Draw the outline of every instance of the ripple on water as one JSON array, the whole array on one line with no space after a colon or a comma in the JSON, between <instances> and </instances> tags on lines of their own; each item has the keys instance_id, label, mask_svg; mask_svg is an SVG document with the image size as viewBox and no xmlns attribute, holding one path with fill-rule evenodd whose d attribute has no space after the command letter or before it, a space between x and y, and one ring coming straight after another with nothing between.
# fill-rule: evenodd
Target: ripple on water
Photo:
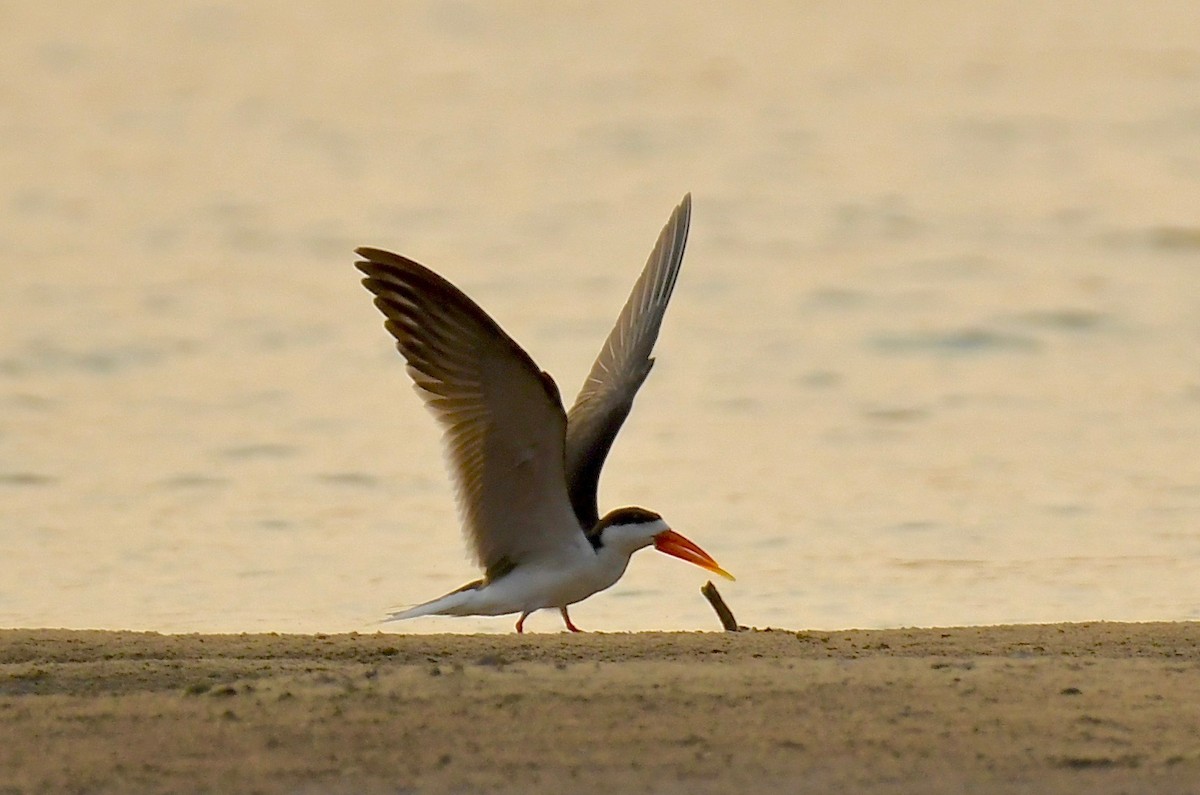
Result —
<instances>
[{"instance_id":1,"label":"ripple on water","mask_svg":"<svg viewBox=\"0 0 1200 795\"><path fill-rule=\"evenodd\" d=\"M176 355L189 351L193 346L184 340L163 340L159 342L72 348L50 341L34 341L0 358L0 375L19 376L49 373L72 372L104 376L119 374L135 368L155 366Z\"/></svg>"},{"instance_id":2,"label":"ripple on water","mask_svg":"<svg viewBox=\"0 0 1200 795\"><path fill-rule=\"evenodd\" d=\"M1146 232L1146 240L1151 247L1161 250L1185 252L1194 252L1200 250L1200 227L1170 226L1154 227Z\"/></svg>"},{"instance_id":3,"label":"ripple on water","mask_svg":"<svg viewBox=\"0 0 1200 795\"><path fill-rule=\"evenodd\" d=\"M967 327L938 331L896 332L877 335L871 341L871 346L882 353L899 355L910 354L928 354L938 356L965 356L1015 352L1020 353L1034 352L1040 349L1042 343L1030 336L981 327Z\"/></svg>"},{"instance_id":4,"label":"ripple on water","mask_svg":"<svg viewBox=\"0 0 1200 795\"><path fill-rule=\"evenodd\" d=\"M172 490L179 490L213 488L228 484L230 480L226 478L190 473L186 473L173 476L159 481L153 485L157 488Z\"/></svg>"},{"instance_id":5,"label":"ripple on water","mask_svg":"<svg viewBox=\"0 0 1200 795\"><path fill-rule=\"evenodd\" d=\"M31 486L38 487L52 485L58 482L58 478L52 476L39 473L29 472L0 472L0 485L7 486Z\"/></svg>"},{"instance_id":6,"label":"ripple on water","mask_svg":"<svg viewBox=\"0 0 1200 795\"><path fill-rule=\"evenodd\" d=\"M1072 333L1084 333L1101 331L1114 326L1115 322L1110 314L1087 309L1061 308L1051 310L1033 311L1010 315L1003 319L1006 323L1038 330Z\"/></svg>"},{"instance_id":7,"label":"ripple on water","mask_svg":"<svg viewBox=\"0 0 1200 795\"><path fill-rule=\"evenodd\" d=\"M927 408L908 406L882 406L866 408L862 411L862 415L868 419L886 422L902 423L923 420L931 417L931 413Z\"/></svg>"},{"instance_id":8,"label":"ripple on water","mask_svg":"<svg viewBox=\"0 0 1200 795\"><path fill-rule=\"evenodd\" d=\"M381 480L376 476L360 472L336 472L334 473L321 473L314 476L317 481L331 485L362 488L376 488Z\"/></svg>"},{"instance_id":9,"label":"ripple on water","mask_svg":"<svg viewBox=\"0 0 1200 795\"><path fill-rule=\"evenodd\" d=\"M217 451L218 456L233 460L278 459L291 457L299 453L299 448L293 445L274 443L260 443L223 448Z\"/></svg>"}]
</instances>

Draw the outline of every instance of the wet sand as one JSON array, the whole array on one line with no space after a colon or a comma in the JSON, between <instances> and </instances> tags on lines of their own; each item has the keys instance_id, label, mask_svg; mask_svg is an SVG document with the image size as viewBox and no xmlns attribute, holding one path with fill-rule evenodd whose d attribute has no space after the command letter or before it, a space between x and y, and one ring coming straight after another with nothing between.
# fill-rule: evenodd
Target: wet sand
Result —
<instances>
[{"instance_id":1,"label":"wet sand","mask_svg":"<svg viewBox=\"0 0 1200 795\"><path fill-rule=\"evenodd\" d=\"M504 635L169 635L108 631L10 630L0 632L0 792L254 792L258 793L509 792L1048 792L1193 791L1200 777L1200 623L1098 623L873 631Z\"/></svg>"}]
</instances>

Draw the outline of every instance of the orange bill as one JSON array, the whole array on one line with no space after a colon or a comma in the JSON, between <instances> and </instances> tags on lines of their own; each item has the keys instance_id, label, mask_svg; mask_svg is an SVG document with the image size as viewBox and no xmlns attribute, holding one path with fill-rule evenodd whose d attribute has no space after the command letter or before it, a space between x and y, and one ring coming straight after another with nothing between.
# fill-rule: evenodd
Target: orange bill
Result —
<instances>
[{"instance_id":1,"label":"orange bill","mask_svg":"<svg viewBox=\"0 0 1200 795\"><path fill-rule=\"evenodd\" d=\"M694 564L730 580L735 580L733 576L720 567L712 557L692 541L672 530L668 530L658 534L654 538L654 545L657 550L664 553Z\"/></svg>"}]
</instances>

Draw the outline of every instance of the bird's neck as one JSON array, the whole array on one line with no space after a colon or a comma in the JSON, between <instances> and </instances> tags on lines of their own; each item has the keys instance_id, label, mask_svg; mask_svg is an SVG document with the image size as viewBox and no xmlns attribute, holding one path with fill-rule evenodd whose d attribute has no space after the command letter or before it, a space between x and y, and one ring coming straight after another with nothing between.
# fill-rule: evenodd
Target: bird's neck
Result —
<instances>
[{"instance_id":1,"label":"bird's neck","mask_svg":"<svg viewBox=\"0 0 1200 795\"><path fill-rule=\"evenodd\" d=\"M631 558L631 554L618 549L616 545L603 543L603 539L599 537L599 543L593 542L595 553L595 565L600 577L607 581L606 587L616 582L624 573Z\"/></svg>"}]
</instances>

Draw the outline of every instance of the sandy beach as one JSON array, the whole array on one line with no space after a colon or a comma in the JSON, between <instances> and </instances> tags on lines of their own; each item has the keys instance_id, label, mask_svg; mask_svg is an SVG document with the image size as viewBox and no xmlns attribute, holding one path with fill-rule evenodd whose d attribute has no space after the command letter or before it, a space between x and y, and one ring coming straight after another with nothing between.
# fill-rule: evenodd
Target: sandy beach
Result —
<instances>
[{"instance_id":1,"label":"sandy beach","mask_svg":"<svg viewBox=\"0 0 1200 795\"><path fill-rule=\"evenodd\" d=\"M871 631L500 635L167 635L110 631L6 630L0 636L0 793L253 792L257 793L628 792L1194 792L1200 781L1200 623L1096 623Z\"/></svg>"}]
</instances>

